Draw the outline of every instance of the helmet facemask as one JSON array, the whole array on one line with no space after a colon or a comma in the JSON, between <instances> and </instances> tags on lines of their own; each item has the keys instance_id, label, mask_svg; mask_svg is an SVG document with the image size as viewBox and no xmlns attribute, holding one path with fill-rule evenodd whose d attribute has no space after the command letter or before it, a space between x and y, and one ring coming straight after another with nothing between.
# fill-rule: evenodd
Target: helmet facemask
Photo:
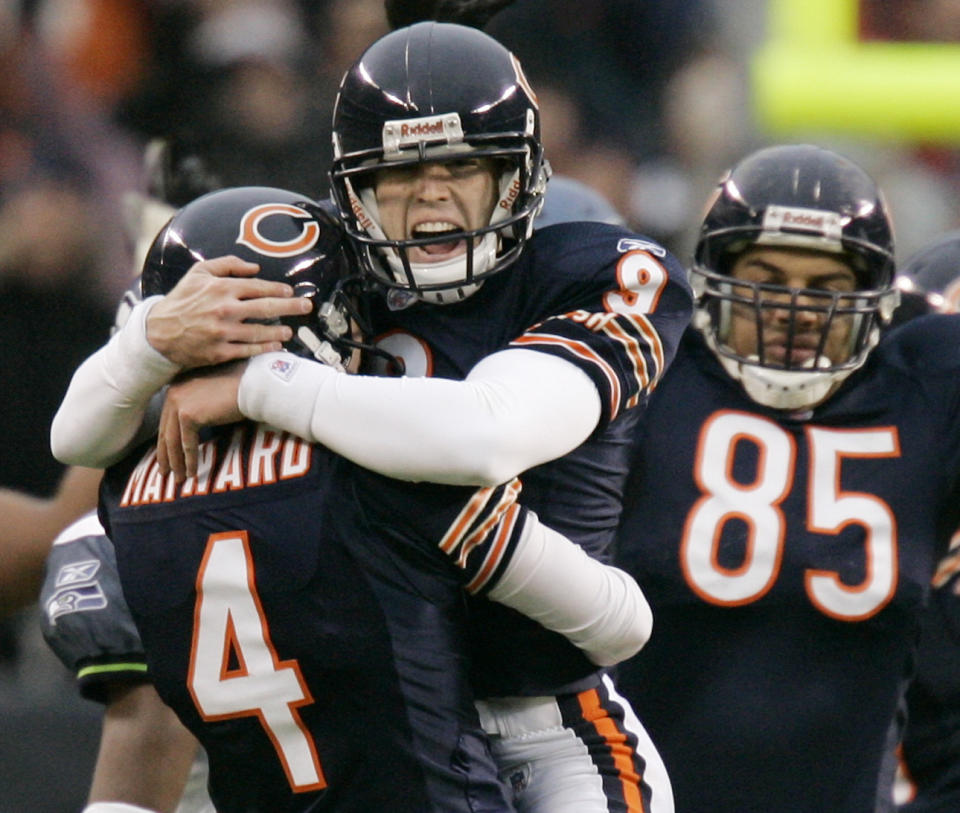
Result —
<instances>
[{"instance_id":1,"label":"helmet facemask","mask_svg":"<svg viewBox=\"0 0 960 813\"><path fill-rule=\"evenodd\" d=\"M363 282L358 275L341 278L324 296L314 282L306 281L294 284L294 295L306 297L312 301L313 307L308 314L296 317L285 317L282 321L293 329L294 335L288 344L287 349L343 371L351 367L355 350L369 351L370 346L367 340L372 334L364 307Z\"/></svg>"},{"instance_id":2,"label":"helmet facemask","mask_svg":"<svg viewBox=\"0 0 960 813\"><path fill-rule=\"evenodd\" d=\"M731 279L702 267L694 267L694 285L700 299L694 321L727 371L741 382L755 401L778 408L795 409L809 407L826 397L836 384L862 365L879 338L880 321L888 321L894 306L889 292L863 291L844 292L793 288L778 285ZM730 339L735 318L752 322L755 338L755 351L747 353L734 349ZM839 330L842 340L840 346L830 339ZM775 354L769 350L775 339L780 350Z\"/></svg>"},{"instance_id":3,"label":"helmet facemask","mask_svg":"<svg viewBox=\"0 0 960 813\"><path fill-rule=\"evenodd\" d=\"M548 171L540 153L539 143L533 138L534 118L531 110L529 134L500 134L472 139L470 143L463 143L456 112L443 117L449 142L434 144L421 140L367 159L359 155L337 162L332 174L334 191L342 210L348 208L347 230L358 248L363 268L386 287L405 290L419 299L444 305L464 299L479 288L484 279L514 263L533 227L533 220L541 209ZM488 223L474 229L401 239L388 239L382 225L375 192L375 175L382 170L486 158L494 159L497 178L496 194ZM412 262L410 249L463 241L464 252L437 262ZM392 146L386 132L419 124L419 119L412 122L388 122L385 128L384 145Z\"/></svg>"},{"instance_id":4,"label":"helmet facemask","mask_svg":"<svg viewBox=\"0 0 960 813\"><path fill-rule=\"evenodd\" d=\"M725 369L756 402L778 409L808 410L828 397L849 374L864 364L899 302L899 292L893 284L894 264L892 229L883 196L868 173L847 158L819 147L803 144L768 147L749 155L722 177L708 207L700 230L691 275L696 301L694 322Z\"/></svg>"},{"instance_id":5,"label":"helmet facemask","mask_svg":"<svg viewBox=\"0 0 960 813\"><path fill-rule=\"evenodd\" d=\"M855 260L838 252L823 251L823 246L790 239L780 241L764 238L714 260L708 247L701 245L700 261L692 268L692 280L698 304L694 322L729 374L741 382L753 400L768 406L786 409L809 408L825 398L847 376L862 365L879 338L881 324L888 323L899 299L895 289L841 291L837 290L797 288L736 278L730 274L736 259L752 246L791 249L835 255L855 269ZM752 326L752 338L744 339L745 321ZM740 325L741 337L734 341L734 321Z\"/></svg>"}]
</instances>

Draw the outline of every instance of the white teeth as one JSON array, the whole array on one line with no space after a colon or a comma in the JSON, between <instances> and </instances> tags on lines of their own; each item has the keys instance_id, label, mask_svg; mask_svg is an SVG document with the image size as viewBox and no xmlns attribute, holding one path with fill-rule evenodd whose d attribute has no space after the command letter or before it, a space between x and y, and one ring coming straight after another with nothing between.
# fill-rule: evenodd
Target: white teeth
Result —
<instances>
[{"instance_id":1,"label":"white teeth","mask_svg":"<svg viewBox=\"0 0 960 813\"><path fill-rule=\"evenodd\" d=\"M461 230L458 225L448 221L434 221L417 224L414 231L421 232L432 232L439 233L454 230Z\"/></svg>"}]
</instances>

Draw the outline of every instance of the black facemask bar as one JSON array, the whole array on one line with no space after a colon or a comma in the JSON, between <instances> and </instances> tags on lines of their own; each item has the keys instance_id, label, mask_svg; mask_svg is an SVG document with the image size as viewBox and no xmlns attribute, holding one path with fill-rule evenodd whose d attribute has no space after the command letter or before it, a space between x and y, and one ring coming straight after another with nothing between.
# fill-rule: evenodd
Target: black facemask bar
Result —
<instances>
[{"instance_id":1,"label":"black facemask bar","mask_svg":"<svg viewBox=\"0 0 960 813\"><path fill-rule=\"evenodd\" d=\"M369 365L369 357L378 357L387 362L387 370L401 377L405 372L405 364L401 359L377 346L373 341L373 332L369 309L370 285L361 274L354 274L338 280L327 299L319 303L315 302L313 312L306 318L308 326L317 331L319 337L328 342L340 355L345 366L355 349L360 350L364 359L363 365ZM350 322L356 323L361 336L360 340L352 338Z\"/></svg>"},{"instance_id":2,"label":"black facemask bar","mask_svg":"<svg viewBox=\"0 0 960 813\"><path fill-rule=\"evenodd\" d=\"M373 177L378 170L409 167L432 161L441 162L465 158L491 157L502 160L519 169L518 181L521 191L530 187L530 168L526 165L530 155L534 157L533 171L543 173L547 171L540 157L537 142L517 133L515 138L524 140L524 146L506 147L500 145L476 147L472 140L470 152L452 152L448 155L425 155L422 149L414 156L393 160L384 159L381 150L375 149L355 152L336 162L331 175L331 185L350 237L383 286L417 292L441 291L461 288L482 280L502 270L514 262L522 249L529 220L535 215L539 200L535 197L521 202L521 209L492 224L480 228L420 238L392 239L373 237L359 223L355 224L345 184L349 181L356 195L373 184ZM408 255L410 249L459 241L466 240L465 277L454 282L424 284L417 280ZM502 241L506 241L507 248L498 253L496 262L481 274L474 273L474 241L490 233L497 233ZM403 269L404 281L394 280L389 273L377 271L381 261L375 254L393 250ZM348 160L353 166L345 167Z\"/></svg>"},{"instance_id":3,"label":"black facemask bar","mask_svg":"<svg viewBox=\"0 0 960 813\"><path fill-rule=\"evenodd\" d=\"M879 321L887 321L896 305L896 291L828 291L816 289L797 289L779 285L738 280L697 265L692 270L700 308L708 313L717 353L736 361L773 369L833 372L854 369L860 366L872 346L872 332ZM725 341L734 308L750 313L755 326L757 340L756 355L748 358L734 351ZM800 332L797 320L806 313L817 319L818 340L815 347L803 346L814 351L813 363L790 363ZM849 357L837 362L824 354L832 327L842 320L850 320ZM766 358L767 331L775 331L785 347L784 361ZM785 311L790 315L775 327L764 318L770 311Z\"/></svg>"}]
</instances>

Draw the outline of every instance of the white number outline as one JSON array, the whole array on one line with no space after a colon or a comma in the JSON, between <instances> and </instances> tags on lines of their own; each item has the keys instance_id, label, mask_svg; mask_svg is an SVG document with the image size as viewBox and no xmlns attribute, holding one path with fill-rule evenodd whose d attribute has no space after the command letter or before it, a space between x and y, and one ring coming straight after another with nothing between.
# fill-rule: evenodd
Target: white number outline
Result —
<instances>
[{"instance_id":1,"label":"white number outline","mask_svg":"<svg viewBox=\"0 0 960 813\"><path fill-rule=\"evenodd\" d=\"M603 294L603 306L610 312L626 315L648 314L653 313L669 280L668 270L648 252L640 250L626 252L619 260L617 266L617 277L621 289Z\"/></svg>"},{"instance_id":2,"label":"white number outline","mask_svg":"<svg viewBox=\"0 0 960 813\"><path fill-rule=\"evenodd\" d=\"M681 567L688 585L704 601L722 606L739 606L757 601L771 589L780 571L786 528L786 523L780 505L787 496L794 474L796 450L793 438L770 421L744 413L720 410L706 421L701 431L694 466L694 478L703 495L689 512L684 528L680 551ZM734 569L720 565L717 556L722 527L730 519L741 519L748 527L748 539L743 563ZM759 450L757 477L752 484L742 485L730 476L736 445L741 442L753 442ZM760 500L761 516L742 510L745 494ZM780 475L775 479L768 474L773 466ZM769 451L770 443L782 445L779 450ZM765 539L776 539L773 546L762 544ZM706 579L698 578L698 574L709 573ZM718 459L723 459L723 466L715 465Z\"/></svg>"},{"instance_id":3,"label":"white number outline","mask_svg":"<svg viewBox=\"0 0 960 813\"><path fill-rule=\"evenodd\" d=\"M298 713L298 708L314 702L296 660L280 660L272 643L268 624L256 586L248 535L244 530L210 534L197 575L193 635L187 685L199 714L205 721L212 722L249 716L256 716L277 753L293 793L324 789L327 785L313 739ZM231 670L229 666L231 653L236 657L238 666Z\"/></svg>"},{"instance_id":4,"label":"white number outline","mask_svg":"<svg viewBox=\"0 0 960 813\"><path fill-rule=\"evenodd\" d=\"M810 474L808 480L808 527L812 532L835 535L851 524L860 524L867 533L865 576L861 585L845 585L835 571L808 569L805 574L805 586L811 601L825 615L841 620L858 621L871 617L886 605L895 593L898 580L898 548L896 519L888 504L874 495L862 492L843 491L840 487L840 470L842 457L876 458L901 456L896 426L869 429L841 430L805 427L810 452ZM860 613L836 608L846 604L861 606ZM832 490L814 487L824 483L831 483ZM879 591L882 595L877 599L872 595Z\"/></svg>"},{"instance_id":5,"label":"white number outline","mask_svg":"<svg viewBox=\"0 0 960 813\"><path fill-rule=\"evenodd\" d=\"M779 575L787 524L780 506L794 484L795 446L793 437L772 420L746 413L720 410L703 423L694 464L694 478L702 494L687 515L680 547L680 567L688 587L703 601L720 606L739 606L757 601L771 589ZM895 594L899 578L896 518L887 503L875 495L841 489L840 471L844 458L893 458L901 456L896 426L857 429L804 428L809 455L806 528L813 533L836 536L853 523L865 528L865 577L859 585L845 585L837 572L809 567L803 575L807 599L825 616L849 622L862 621L880 612ZM735 568L724 567L717 561L717 550L723 524L734 517L748 524L749 536L743 563ZM744 485L733 480L729 473L737 442L754 442L760 451L755 482ZM745 496L766 501L744 506ZM775 464L775 447L779 445L782 465Z\"/></svg>"}]
</instances>

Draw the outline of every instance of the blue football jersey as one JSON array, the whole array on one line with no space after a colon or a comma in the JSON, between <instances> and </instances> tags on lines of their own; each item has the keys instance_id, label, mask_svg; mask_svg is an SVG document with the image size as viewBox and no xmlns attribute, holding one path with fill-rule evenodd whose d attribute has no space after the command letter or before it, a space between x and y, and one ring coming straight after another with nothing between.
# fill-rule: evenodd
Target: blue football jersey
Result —
<instances>
[{"instance_id":1,"label":"blue football jersey","mask_svg":"<svg viewBox=\"0 0 960 813\"><path fill-rule=\"evenodd\" d=\"M581 368L595 382L602 399L602 421L590 439L564 457L523 473L523 504L551 526L599 558L606 560L618 521L638 406L644 403L672 359L691 314L691 293L680 261L655 242L616 226L597 223L565 223L537 230L514 266L486 280L481 289L462 302L447 305L413 302L404 294L393 292L374 307L373 319L379 345L404 360L407 374L460 379L482 358L507 347L519 347L562 357ZM580 690L596 682L595 666L561 636L549 632L508 608L480 601L471 608L474 685L479 696L550 695Z\"/></svg>"},{"instance_id":2,"label":"blue football jersey","mask_svg":"<svg viewBox=\"0 0 960 813\"><path fill-rule=\"evenodd\" d=\"M901 813L952 813L960 808L960 533L954 535L949 553L940 563L934 578L930 604L923 615L916 673L906 692L906 722L900 750L901 769L909 789L909 801L898 808Z\"/></svg>"},{"instance_id":3,"label":"blue football jersey","mask_svg":"<svg viewBox=\"0 0 960 813\"><path fill-rule=\"evenodd\" d=\"M861 813L874 808L886 735L912 662L919 618L935 565L960 517L960 318L937 316L915 320L886 335L862 368L850 376L830 399L810 412L786 413L758 406L721 367L695 330L688 331L673 365L643 413L618 543L618 563L636 577L651 604L655 621L651 642L619 671L620 687L642 717L670 772L678 810L688 813L804 812Z\"/></svg>"},{"instance_id":4,"label":"blue football jersey","mask_svg":"<svg viewBox=\"0 0 960 813\"><path fill-rule=\"evenodd\" d=\"M421 486L374 476L376 492L363 480L368 474L321 448L250 422L220 429L201 445L199 474L179 486L158 472L154 448L147 449L108 470L101 493L101 514L115 546L122 585L146 652L149 671L159 693L203 744L209 757L211 798L224 811L511 811L479 726L468 678L463 590L483 596L507 567L528 513L516 504L517 481L493 488L432 487L420 498Z\"/></svg>"}]
</instances>

